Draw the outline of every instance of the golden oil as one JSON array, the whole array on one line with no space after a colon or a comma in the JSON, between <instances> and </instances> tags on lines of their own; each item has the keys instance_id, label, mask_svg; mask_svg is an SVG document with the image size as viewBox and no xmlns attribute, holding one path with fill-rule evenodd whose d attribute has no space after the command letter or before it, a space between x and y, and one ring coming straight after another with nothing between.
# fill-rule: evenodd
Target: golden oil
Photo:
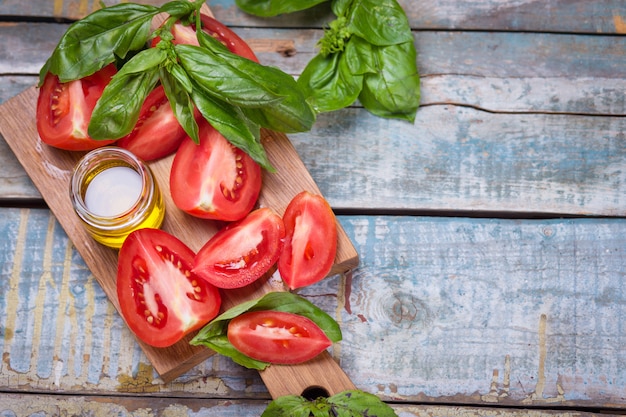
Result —
<instances>
[{"instance_id":1,"label":"golden oil","mask_svg":"<svg viewBox=\"0 0 626 417\"><path fill-rule=\"evenodd\" d=\"M146 164L129 151L116 147L102 147L87 153L77 164L73 172L70 185L70 195L75 212L90 235L99 243L114 248L120 248L124 240L132 231L142 228L159 228L164 218L165 210L163 198L152 172Z\"/></svg>"}]
</instances>

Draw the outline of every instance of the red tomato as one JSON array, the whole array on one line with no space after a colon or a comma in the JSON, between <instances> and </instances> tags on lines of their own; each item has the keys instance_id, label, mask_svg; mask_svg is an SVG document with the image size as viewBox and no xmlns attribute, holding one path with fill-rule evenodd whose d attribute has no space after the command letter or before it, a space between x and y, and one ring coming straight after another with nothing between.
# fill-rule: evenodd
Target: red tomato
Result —
<instances>
[{"instance_id":1,"label":"red tomato","mask_svg":"<svg viewBox=\"0 0 626 417\"><path fill-rule=\"evenodd\" d=\"M79 80L61 83L56 75L49 73L44 77L44 82L39 91L36 112L36 124L39 135L42 141L51 146L62 149L79 151L90 150L113 143L113 140L94 140L88 136L88 127L93 110L104 89L116 71L115 65L111 64L92 75Z\"/></svg>"},{"instance_id":2,"label":"red tomato","mask_svg":"<svg viewBox=\"0 0 626 417\"><path fill-rule=\"evenodd\" d=\"M254 311L240 315L229 322L227 333L228 339L233 346L242 353L254 359L275 364L296 364L310 360L333 344L324 333L314 322L307 318L296 314L276 311Z\"/></svg>"},{"instance_id":3,"label":"red tomato","mask_svg":"<svg viewBox=\"0 0 626 417\"><path fill-rule=\"evenodd\" d=\"M268 208L261 208L252 212L242 220L227 226L212 237L199 251L195 259L193 272L210 283L220 288L240 288L253 282L265 274L277 261L285 234L284 226L282 219Z\"/></svg>"},{"instance_id":4,"label":"red tomato","mask_svg":"<svg viewBox=\"0 0 626 417\"><path fill-rule=\"evenodd\" d=\"M236 54L254 61L258 62L257 57L247 43L234 32L222 23L207 15L201 14L202 27L205 32L219 40L223 44L232 52ZM174 37L174 43L179 44L184 44L199 45L196 35L194 25L189 26L185 26L180 23L176 23L171 30Z\"/></svg>"},{"instance_id":5,"label":"red tomato","mask_svg":"<svg viewBox=\"0 0 626 417\"><path fill-rule=\"evenodd\" d=\"M174 153L186 136L186 133L176 118L164 91L163 87L159 84L147 97L141 109L138 121L131 133L117 141L117 145L129 150L145 161L149 161L161 158Z\"/></svg>"},{"instance_id":6,"label":"red tomato","mask_svg":"<svg viewBox=\"0 0 626 417\"><path fill-rule=\"evenodd\" d=\"M261 189L261 168L250 156L230 143L204 119L200 119L198 122L200 142L198 146L190 137L184 139L175 155L170 174L170 188L173 201L178 208L194 216L202 218L227 221L234 221L242 219L253 209Z\"/></svg>"},{"instance_id":7,"label":"red tomato","mask_svg":"<svg viewBox=\"0 0 626 417\"><path fill-rule=\"evenodd\" d=\"M218 314L221 303L221 298L218 289L191 273L195 253L175 237L162 230L145 228L137 230L129 235L121 247L119 255L117 279L117 292L121 313L130 328L141 341L156 347L166 347L175 343L187 334L203 326Z\"/></svg>"},{"instance_id":8,"label":"red tomato","mask_svg":"<svg viewBox=\"0 0 626 417\"><path fill-rule=\"evenodd\" d=\"M278 262L278 269L282 278L289 288L294 289L310 285L321 280L330 272L336 255L337 241L337 230L335 217L330 206L322 196L304 191L294 197L287 207L283 216L286 232L285 243Z\"/></svg>"}]
</instances>

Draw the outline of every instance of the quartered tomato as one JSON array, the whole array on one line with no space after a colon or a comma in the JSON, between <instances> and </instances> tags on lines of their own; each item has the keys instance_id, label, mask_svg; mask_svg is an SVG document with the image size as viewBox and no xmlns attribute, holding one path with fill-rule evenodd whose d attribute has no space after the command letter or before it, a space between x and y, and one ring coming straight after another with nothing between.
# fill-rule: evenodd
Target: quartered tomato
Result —
<instances>
[{"instance_id":1,"label":"quartered tomato","mask_svg":"<svg viewBox=\"0 0 626 417\"><path fill-rule=\"evenodd\" d=\"M239 288L254 282L266 273L277 262L285 232L282 219L269 208L261 208L252 212L241 221L230 224L216 234L198 251L194 265L193 272L210 283L220 288Z\"/></svg>"},{"instance_id":2,"label":"quartered tomato","mask_svg":"<svg viewBox=\"0 0 626 417\"><path fill-rule=\"evenodd\" d=\"M219 290L207 282L195 276L191 271L195 254L183 243L175 237L164 231L156 229L139 229L129 235L120 249L117 278L117 292L121 313L130 328L141 341L156 347L166 347L175 343L188 333L203 326L218 314L221 303Z\"/></svg>"},{"instance_id":3,"label":"quartered tomato","mask_svg":"<svg viewBox=\"0 0 626 417\"><path fill-rule=\"evenodd\" d=\"M337 230L335 217L330 206L322 196L303 191L294 197L287 207L283 216L286 232L285 244L278 262L278 269L282 279L292 289L303 287L319 281L325 277L330 271L336 255L337 243Z\"/></svg>"},{"instance_id":4,"label":"quartered tomato","mask_svg":"<svg viewBox=\"0 0 626 417\"><path fill-rule=\"evenodd\" d=\"M170 174L170 188L173 201L178 208L194 216L213 220L234 221L242 219L253 209L261 189L261 168L249 155L232 145L204 119L198 120L200 143L196 144L190 137L185 138L176 153Z\"/></svg>"},{"instance_id":5,"label":"quartered tomato","mask_svg":"<svg viewBox=\"0 0 626 417\"><path fill-rule=\"evenodd\" d=\"M159 84L147 97L141 108L138 121L131 133L117 141L117 145L132 152L144 161L149 161L165 157L175 152L186 135L186 133L177 120L166 96L163 87Z\"/></svg>"},{"instance_id":6,"label":"quartered tomato","mask_svg":"<svg viewBox=\"0 0 626 417\"><path fill-rule=\"evenodd\" d=\"M225 25L211 17L202 13L201 17L202 27L205 32L217 39L228 48L231 52L254 61L258 62L257 57L247 43L243 40L233 31ZM180 23L176 23L171 30L174 37L174 43L179 44L184 44L199 45L196 34L194 25L186 26Z\"/></svg>"},{"instance_id":7,"label":"quartered tomato","mask_svg":"<svg viewBox=\"0 0 626 417\"><path fill-rule=\"evenodd\" d=\"M245 313L232 319L229 323L227 333L228 339L233 346L242 353L254 359L275 364L295 364L309 361L333 344L324 333L314 322L307 318L296 314L276 311L254 311Z\"/></svg>"},{"instance_id":8,"label":"quartered tomato","mask_svg":"<svg viewBox=\"0 0 626 417\"><path fill-rule=\"evenodd\" d=\"M90 150L113 143L113 140L94 140L88 136L88 127L93 110L104 89L116 71L115 65L111 64L92 75L79 80L61 83L56 75L49 73L45 76L43 84L39 91L36 112L36 124L39 135L42 141L51 146L62 149L79 151Z\"/></svg>"}]
</instances>

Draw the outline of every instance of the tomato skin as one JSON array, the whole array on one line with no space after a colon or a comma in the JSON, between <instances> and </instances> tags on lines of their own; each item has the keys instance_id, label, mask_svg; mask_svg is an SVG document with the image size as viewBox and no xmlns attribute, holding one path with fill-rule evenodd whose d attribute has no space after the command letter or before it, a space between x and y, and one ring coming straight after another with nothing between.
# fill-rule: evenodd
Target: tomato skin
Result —
<instances>
[{"instance_id":1,"label":"tomato skin","mask_svg":"<svg viewBox=\"0 0 626 417\"><path fill-rule=\"evenodd\" d=\"M292 289L300 288L318 282L328 275L334 262L337 246L337 231L336 220L331 208L327 202L322 196L304 191L294 197L287 207L283 216L286 230L286 235L284 247L278 262L278 270L284 282Z\"/></svg>"},{"instance_id":2,"label":"tomato skin","mask_svg":"<svg viewBox=\"0 0 626 417\"><path fill-rule=\"evenodd\" d=\"M195 253L178 239L165 231L147 228L137 230L129 235L120 249L117 276L117 293L121 313L129 327L141 341L156 347L167 347L177 342L187 334L203 326L218 314L221 304L221 297L218 289L193 274L191 270Z\"/></svg>"},{"instance_id":3,"label":"tomato skin","mask_svg":"<svg viewBox=\"0 0 626 417\"><path fill-rule=\"evenodd\" d=\"M259 196L262 182L260 166L248 155L228 142L225 138L204 119L198 119L200 143L196 144L191 138L186 136L175 155L170 174L170 190L173 201L177 207L189 214L201 218L226 221L234 221L242 219L252 210Z\"/></svg>"},{"instance_id":4,"label":"tomato skin","mask_svg":"<svg viewBox=\"0 0 626 417\"><path fill-rule=\"evenodd\" d=\"M277 261L285 235L285 231L282 219L268 208L261 208L252 212L241 221L228 225L213 236L197 253L194 264L193 272L218 288L230 289L243 287L255 281L265 274Z\"/></svg>"},{"instance_id":5,"label":"tomato skin","mask_svg":"<svg viewBox=\"0 0 626 417\"><path fill-rule=\"evenodd\" d=\"M275 364L296 364L310 360L332 345L331 341L315 323L306 317L291 313L276 311L252 311L240 315L231 320L228 325L227 336L231 344L242 353L254 359Z\"/></svg>"},{"instance_id":6,"label":"tomato skin","mask_svg":"<svg viewBox=\"0 0 626 417\"><path fill-rule=\"evenodd\" d=\"M151 161L165 157L175 152L185 137L186 133L176 118L162 86L160 84L148 95L141 109L138 121L132 132L117 141L117 145L130 151L144 161Z\"/></svg>"},{"instance_id":7,"label":"tomato skin","mask_svg":"<svg viewBox=\"0 0 626 417\"><path fill-rule=\"evenodd\" d=\"M259 62L256 56L248 44L233 31L225 25L217 20L205 14L201 14L202 27L205 32L219 40L223 44L232 52L236 54L256 62ZM182 44L199 45L195 31L195 25L185 26L178 22L173 26L172 30L175 44Z\"/></svg>"},{"instance_id":8,"label":"tomato skin","mask_svg":"<svg viewBox=\"0 0 626 417\"><path fill-rule=\"evenodd\" d=\"M115 140L95 140L88 136L88 127L93 110L104 89L116 71L115 65L110 64L94 74L85 78L64 83L60 82L58 77L51 73L46 74L44 81L39 91L36 110L36 125L41 140L48 145L65 150L80 151L90 150L110 144Z\"/></svg>"}]
</instances>

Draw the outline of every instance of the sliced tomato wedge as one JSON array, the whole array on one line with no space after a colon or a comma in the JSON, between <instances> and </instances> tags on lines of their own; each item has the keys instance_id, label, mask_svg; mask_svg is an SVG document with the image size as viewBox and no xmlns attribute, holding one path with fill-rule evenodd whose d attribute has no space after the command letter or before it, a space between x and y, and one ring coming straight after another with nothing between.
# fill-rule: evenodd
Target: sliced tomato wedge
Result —
<instances>
[{"instance_id":1,"label":"sliced tomato wedge","mask_svg":"<svg viewBox=\"0 0 626 417\"><path fill-rule=\"evenodd\" d=\"M228 225L213 236L197 253L194 264L193 272L210 283L220 288L230 289L243 287L255 281L265 274L277 262L285 232L282 219L269 208L261 208L252 212L242 220Z\"/></svg>"},{"instance_id":2,"label":"sliced tomato wedge","mask_svg":"<svg viewBox=\"0 0 626 417\"><path fill-rule=\"evenodd\" d=\"M217 39L228 48L231 52L254 61L258 62L257 57L247 43L242 39L233 31L225 25L217 20L205 14L201 14L202 30ZM180 23L176 23L172 29L175 44L182 44L199 45L196 34L196 29L195 25L185 26Z\"/></svg>"},{"instance_id":3,"label":"sliced tomato wedge","mask_svg":"<svg viewBox=\"0 0 626 417\"><path fill-rule=\"evenodd\" d=\"M128 236L120 249L117 276L117 293L121 313L129 327L141 341L156 347L166 347L172 345L189 333L203 326L218 314L221 303L219 290L207 282L195 276L191 271L195 253L178 239L165 231L147 228L137 230Z\"/></svg>"},{"instance_id":4,"label":"sliced tomato wedge","mask_svg":"<svg viewBox=\"0 0 626 417\"><path fill-rule=\"evenodd\" d=\"M47 73L39 92L36 110L36 124L39 135L43 142L54 147L67 150L81 151L90 150L113 143L115 140L94 140L88 134L88 127L93 110L104 89L116 72L115 66L111 64L92 75L79 80L61 83L55 74Z\"/></svg>"},{"instance_id":5,"label":"sliced tomato wedge","mask_svg":"<svg viewBox=\"0 0 626 417\"><path fill-rule=\"evenodd\" d=\"M337 246L337 229L335 216L330 206L322 196L304 191L294 197L287 207L283 216L286 232L285 244L278 261L278 269L282 279L290 288L294 289L310 285L321 280L328 275L332 267L336 254Z\"/></svg>"},{"instance_id":6,"label":"sliced tomato wedge","mask_svg":"<svg viewBox=\"0 0 626 417\"><path fill-rule=\"evenodd\" d=\"M256 311L248 312L236 317L229 322L227 333L227 338L234 347L242 353L254 359L275 364L295 364L305 362L313 358L332 345L331 341L315 323L307 318L296 314L271 310L273 311Z\"/></svg>"},{"instance_id":7,"label":"sliced tomato wedge","mask_svg":"<svg viewBox=\"0 0 626 417\"><path fill-rule=\"evenodd\" d=\"M173 201L177 207L191 215L202 218L226 221L234 221L242 219L253 209L260 193L262 181L260 167L250 156L230 143L204 119L198 120L200 143L196 144L191 138L186 136L175 155L170 174L170 190Z\"/></svg>"},{"instance_id":8,"label":"sliced tomato wedge","mask_svg":"<svg viewBox=\"0 0 626 417\"><path fill-rule=\"evenodd\" d=\"M186 136L186 133L176 118L162 86L160 84L149 94L141 108L138 121L131 133L117 141L117 145L130 151L143 160L148 161L159 159L174 153Z\"/></svg>"}]
</instances>

